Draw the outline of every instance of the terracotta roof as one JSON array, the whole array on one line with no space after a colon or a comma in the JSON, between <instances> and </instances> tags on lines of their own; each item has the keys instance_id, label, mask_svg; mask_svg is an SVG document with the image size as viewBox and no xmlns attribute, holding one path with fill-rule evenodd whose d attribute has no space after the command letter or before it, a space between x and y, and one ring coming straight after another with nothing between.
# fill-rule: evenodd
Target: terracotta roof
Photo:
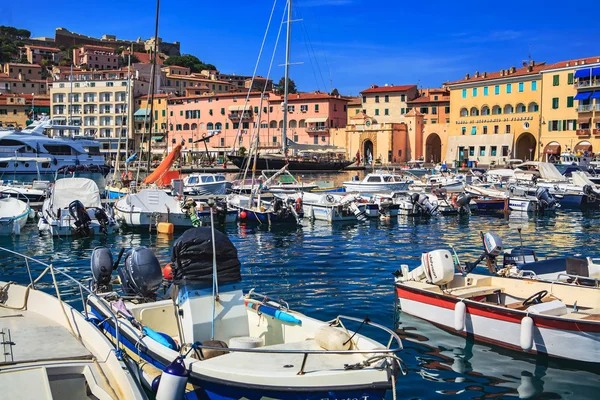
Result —
<instances>
[{"instance_id":1,"label":"terracotta roof","mask_svg":"<svg viewBox=\"0 0 600 400\"><path fill-rule=\"evenodd\" d=\"M363 120L372 119L371 117L366 114L362 112L359 113L355 115L350 117L350 120Z\"/></svg>"},{"instance_id":2,"label":"terracotta roof","mask_svg":"<svg viewBox=\"0 0 600 400\"><path fill-rule=\"evenodd\" d=\"M416 88L416 85L401 85L399 86L385 86L379 87L377 86L361 91L361 93L373 93L394 92L400 92L407 91L413 88Z\"/></svg>"},{"instance_id":3,"label":"terracotta roof","mask_svg":"<svg viewBox=\"0 0 600 400\"><path fill-rule=\"evenodd\" d=\"M101 46L93 45L89 45L85 44L87 45L83 45L79 48L86 49L91 49L107 51L114 52L115 50L114 48L110 47Z\"/></svg>"},{"instance_id":4,"label":"terracotta roof","mask_svg":"<svg viewBox=\"0 0 600 400\"><path fill-rule=\"evenodd\" d=\"M422 96L415 99L408 101L407 100L407 104L420 103L430 103L449 102L451 97L447 96L441 96L436 100L434 100L432 96Z\"/></svg>"},{"instance_id":5,"label":"terracotta roof","mask_svg":"<svg viewBox=\"0 0 600 400\"><path fill-rule=\"evenodd\" d=\"M7 82L19 82L20 80L16 78L11 78L6 74L0 74L0 81Z\"/></svg>"},{"instance_id":6,"label":"terracotta roof","mask_svg":"<svg viewBox=\"0 0 600 400\"><path fill-rule=\"evenodd\" d=\"M183 67L175 65L165 65L164 68L168 68L181 69L186 69L186 70L190 68L186 67Z\"/></svg>"},{"instance_id":7,"label":"terracotta roof","mask_svg":"<svg viewBox=\"0 0 600 400\"><path fill-rule=\"evenodd\" d=\"M327 93L322 93L315 92L311 93L305 93L289 94L288 101L311 100L316 100L335 99L345 101L350 101L347 98L339 96L333 96ZM283 96L280 96L280 97L283 102Z\"/></svg>"},{"instance_id":8,"label":"terracotta roof","mask_svg":"<svg viewBox=\"0 0 600 400\"><path fill-rule=\"evenodd\" d=\"M501 71L492 72L486 73L479 73L479 76L470 76L466 78L460 80L444 83L447 85L452 85L464 83L476 82L507 78L517 76L524 76L537 74L541 71L547 68L546 62L544 62L530 66L524 66L519 68L515 68L515 72L509 72L511 71L510 67L504 70L504 76Z\"/></svg>"},{"instance_id":9,"label":"terracotta roof","mask_svg":"<svg viewBox=\"0 0 600 400\"><path fill-rule=\"evenodd\" d=\"M361 105L362 105L362 99L359 97L348 97L348 106Z\"/></svg>"},{"instance_id":10,"label":"terracotta roof","mask_svg":"<svg viewBox=\"0 0 600 400\"><path fill-rule=\"evenodd\" d=\"M134 50L133 55L138 59L140 63L148 64L152 63L151 57L150 53L142 52L135 52ZM156 59L158 64L162 64L163 60L160 56L161 55L157 55ZM124 60L127 61L126 55L127 56L130 52L128 51L123 51Z\"/></svg>"},{"instance_id":11,"label":"terracotta roof","mask_svg":"<svg viewBox=\"0 0 600 400\"><path fill-rule=\"evenodd\" d=\"M596 56L592 57L584 58L562 61L555 63L546 65L543 70L563 68L570 67L574 67L575 69L584 68L589 64L600 63L600 56Z\"/></svg>"},{"instance_id":12,"label":"terracotta roof","mask_svg":"<svg viewBox=\"0 0 600 400\"><path fill-rule=\"evenodd\" d=\"M41 65L37 64L33 64L17 63L8 63L5 65L14 66L20 66L29 67L38 68L42 68Z\"/></svg>"},{"instance_id":13,"label":"terracotta roof","mask_svg":"<svg viewBox=\"0 0 600 400\"><path fill-rule=\"evenodd\" d=\"M40 46L32 45L26 45L23 47L34 49L41 49L49 51L58 52L61 50L59 48L49 47Z\"/></svg>"}]
</instances>

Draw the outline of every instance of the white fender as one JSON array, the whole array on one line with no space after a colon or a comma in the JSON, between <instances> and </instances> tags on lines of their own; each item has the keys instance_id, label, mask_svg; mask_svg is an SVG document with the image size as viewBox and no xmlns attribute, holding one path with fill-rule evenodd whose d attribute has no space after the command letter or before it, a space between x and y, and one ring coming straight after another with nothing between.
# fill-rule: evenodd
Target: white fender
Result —
<instances>
[{"instance_id":1,"label":"white fender","mask_svg":"<svg viewBox=\"0 0 600 400\"><path fill-rule=\"evenodd\" d=\"M465 303L461 301L455 304L454 315L454 326L457 331L460 332L464 331L466 323L465 324L466 318L466 307Z\"/></svg>"},{"instance_id":2,"label":"white fender","mask_svg":"<svg viewBox=\"0 0 600 400\"><path fill-rule=\"evenodd\" d=\"M19 222L16 218L13 222L13 233L16 235L20 235L21 231L21 227Z\"/></svg>"},{"instance_id":3,"label":"white fender","mask_svg":"<svg viewBox=\"0 0 600 400\"><path fill-rule=\"evenodd\" d=\"M534 324L533 319L527 316L522 319L521 323L520 336L520 345L523 350L527 351L531 350L533 346Z\"/></svg>"},{"instance_id":4,"label":"white fender","mask_svg":"<svg viewBox=\"0 0 600 400\"><path fill-rule=\"evenodd\" d=\"M176 400L183 399L189 374L182 360L178 358L163 370L158 387L156 396L156 400Z\"/></svg>"}]
</instances>

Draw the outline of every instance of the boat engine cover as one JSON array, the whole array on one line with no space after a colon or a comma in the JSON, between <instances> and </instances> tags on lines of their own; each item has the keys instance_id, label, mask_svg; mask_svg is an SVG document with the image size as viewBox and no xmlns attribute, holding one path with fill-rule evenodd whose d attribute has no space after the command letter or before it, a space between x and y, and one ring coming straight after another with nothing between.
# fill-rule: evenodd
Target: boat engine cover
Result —
<instances>
[{"instance_id":1,"label":"boat engine cover","mask_svg":"<svg viewBox=\"0 0 600 400\"><path fill-rule=\"evenodd\" d=\"M493 256L499 256L503 250L503 246L502 239L497 235L493 233L488 232L484 236L483 240L486 254Z\"/></svg>"},{"instance_id":2,"label":"boat engine cover","mask_svg":"<svg viewBox=\"0 0 600 400\"><path fill-rule=\"evenodd\" d=\"M97 289L105 288L110 286L113 269L113 256L111 250L106 247L96 247L92 253L90 265L94 283Z\"/></svg>"},{"instance_id":3,"label":"boat engine cover","mask_svg":"<svg viewBox=\"0 0 600 400\"><path fill-rule=\"evenodd\" d=\"M425 275L428 281L436 285L443 285L452 281L454 276L455 269L453 255L447 250L436 250L422 254L421 260Z\"/></svg>"},{"instance_id":4,"label":"boat engine cover","mask_svg":"<svg viewBox=\"0 0 600 400\"><path fill-rule=\"evenodd\" d=\"M129 279L128 280L130 287L134 290L136 294L146 297L150 297L154 296L159 286L162 282L162 270L159 262L153 252L149 249L145 247L138 247L131 250L127 255L125 261L125 272Z\"/></svg>"}]
</instances>

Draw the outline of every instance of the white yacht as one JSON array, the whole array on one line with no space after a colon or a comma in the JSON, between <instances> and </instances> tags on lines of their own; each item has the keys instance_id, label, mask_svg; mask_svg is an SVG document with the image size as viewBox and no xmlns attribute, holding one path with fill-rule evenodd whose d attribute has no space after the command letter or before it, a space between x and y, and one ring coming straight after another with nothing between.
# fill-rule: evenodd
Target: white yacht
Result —
<instances>
[{"instance_id":1,"label":"white yacht","mask_svg":"<svg viewBox=\"0 0 600 400\"><path fill-rule=\"evenodd\" d=\"M90 138L82 137L76 135L48 137L44 132L49 130L70 131L78 131L79 127L73 126L57 125L50 119L45 119L35 122L21 131L15 130L0 130L0 174L8 173L15 174L55 174L59 168L78 166L82 165L93 166L100 171L105 169L105 162L104 157L100 152L100 143ZM44 158L40 163L27 159ZM14 159L16 157L23 160Z\"/></svg>"},{"instance_id":2,"label":"white yacht","mask_svg":"<svg viewBox=\"0 0 600 400\"><path fill-rule=\"evenodd\" d=\"M404 192L408 191L409 185L414 182L405 178L405 177L388 172L382 171L378 171L368 174L362 181L355 178L351 181L344 182L343 185L348 192L368 192L372 193L391 192Z\"/></svg>"},{"instance_id":3,"label":"white yacht","mask_svg":"<svg viewBox=\"0 0 600 400\"><path fill-rule=\"evenodd\" d=\"M191 174L185 177L183 181L184 187L184 194L203 195L213 195L226 194L227 188L231 185L226 179L225 174L217 174L204 173L200 174Z\"/></svg>"}]
</instances>

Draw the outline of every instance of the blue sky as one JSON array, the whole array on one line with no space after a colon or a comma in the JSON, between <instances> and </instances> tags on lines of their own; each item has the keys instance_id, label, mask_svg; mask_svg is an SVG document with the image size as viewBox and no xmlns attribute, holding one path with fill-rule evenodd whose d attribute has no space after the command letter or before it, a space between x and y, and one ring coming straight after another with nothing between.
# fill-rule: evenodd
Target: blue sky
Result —
<instances>
[{"instance_id":1,"label":"blue sky","mask_svg":"<svg viewBox=\"0 0 600 400\"><path fill-rule=\"evenodd\" d=\"M419 83L422 87L436 87L446 81L461 79L465 73L492 71L519 65L528 58L529 47L534 60L552 62L581 57L600 55L600 20L587 17L585 12L580 13L567 2L554 0L521 2L444 1L342 0L294 0L294 17L303 21L292 24L292 62L304 63L291 67L291 77L302 91L339 89L342 94L355 95L371 85ZM273 2L269 0L190 1L186 0L170 1L162 0L161 5L159 36L166 41L181 41L183 53L194 54L204 61L215 64L223 73L252 74ZM31 0L25 3L0 4L0 25L11 25L31 30L33 36L53 36L56 27L63 27L75 32L99 37L104 34L113 34L122 39L148 38L153 35L155 4L154 0L106 0L95 2L62 0L58 2ZM285 1L279 0L258 74L266 75ZM271 77L276 81L283 75L284 40L283 36L279 44Z\"/></svg>"}]
</instances>

